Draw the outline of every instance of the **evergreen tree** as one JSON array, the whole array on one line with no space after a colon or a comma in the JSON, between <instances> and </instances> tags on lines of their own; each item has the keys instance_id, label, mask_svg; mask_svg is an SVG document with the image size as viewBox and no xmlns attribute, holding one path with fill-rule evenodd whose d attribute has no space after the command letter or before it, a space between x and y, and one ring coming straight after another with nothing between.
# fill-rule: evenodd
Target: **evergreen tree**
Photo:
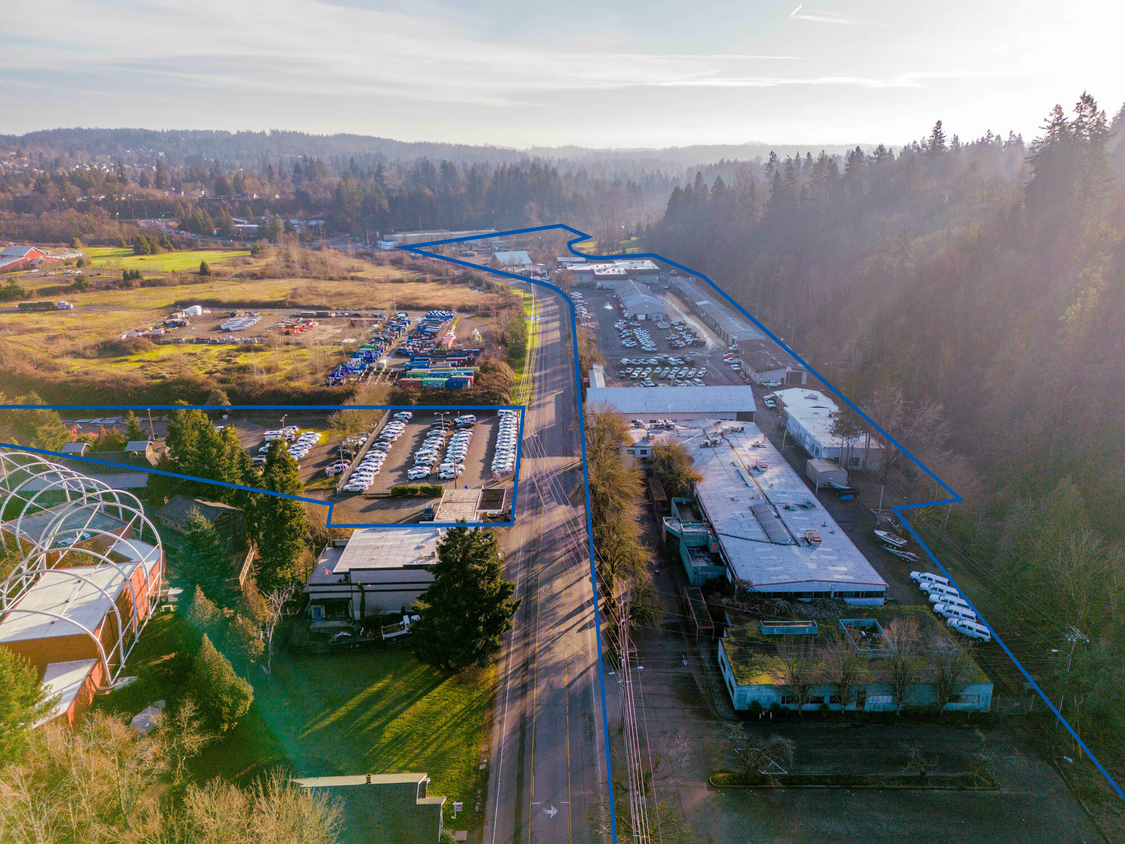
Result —
<instances>
[{"instance_id":1,"label":"evergreen tree","mask_svg":"<svg viewBox=\"0 0 1125 844\"><path fill-rule=\"evenodd\" d=\"M299 565L309 527L306 513L302 502L277 495L260 495L255 497L253 524L258 547L258 583L265 592L297 582L301 576ZM298 496L302 490L297 463L290 454L284 440L278 439L271 443L263 470L260 486L263 490L287 496Z\"/></svg>"},{"instance_id":2,"label":"evergreen tree","mask_svg":"<svg viewBox=\"0 0 1125 844\"><path fill-rule=\"evenodd\" d=\"M925 143L925 150L932 156L937 156L947 151L946 137L943 129L942 120L937 120L930 134Z\"/></svg>"},{"instance_id":3,"label":"evergreen tree","mask_svg":"<svg viewBox=\"0 0 1125 844\"><path fill-rule=\"evenodd\" d=\"M124 418L126 429L126 438L128 442L145 441L149 441L149 434L142 428L138 418L132 409L129 409Z\"/></svg>"},{"instance_id":4,"label":"evergreen tree","mask_svg":"<svg viewBox=\"0 0 1125 844\"><path fill-rule=\"evenodd\" d=\"M188 583L201 587L206 593L218 597L227 589L227 577L230 566L228 557L213 524L193 508L182 531L182 539L177 557L179 564L179 573Z\"/></svg>"},{"instance_id":5,"label":"evergreen tree","mask_svg":"<svg viewBox=\"0 0 1125 844\"><path fill-rule=\"evenodd\" d=\"M209 266L206 261L201 261L198 272L200 276L211 276L211 270Z\"/></svg>"},{"instance_id":6,"label":"evergreen tree","mask_svg":"<svg viewBox=\"0 0 1125 844\"><path fill-rule=\"evenodd\" d=\"M192 690L202 715L212 728L222 732L231 730L249 709L253 701L253 690L249 683L237 675L228 659L217 650L208 635L204 634L200 647L193 661L192 676Z\"/></svg>"},{"instance_id":7,"label":"evergreen tree","mask_svg":"<svg viewBox=\"0 0 1125 844\"><path fill-rule=\"evenodd\" d=\"M511 619L520 602L513 598L516 584L502 579L502 563L495 535L489 531L464 527L451 528L438 547L438 560L432 567L434 581L418 601L416 609L420 616L412 636L416 654L423 661L445 669L462 670L472 666L485 666L492 655L501 647L503 634L512 627Z\"/></svg>"}]
</instances>

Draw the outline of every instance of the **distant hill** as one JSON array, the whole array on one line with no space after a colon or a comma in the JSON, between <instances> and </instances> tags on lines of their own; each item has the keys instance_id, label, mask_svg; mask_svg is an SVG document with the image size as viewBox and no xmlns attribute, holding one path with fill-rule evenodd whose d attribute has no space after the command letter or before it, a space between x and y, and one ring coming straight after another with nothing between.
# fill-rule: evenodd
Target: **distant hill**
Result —
<instances>
[{"instance_id":1,"label":"distant hill","mask_svg":"<svg viewBox=\"0 0 1125 844\"><path fill-rule=\"evenodd\" d=\"M114 159L142 155L162 154L173 164L193 159L208 160L217 159L229 165L261 166L265 161L304 156L340 160L355 157L365 163L413 160L422 157L468 164L481 162L510 163L531 158L546 159L599 170L637 167L644 170L673 170L724 161L750 161L767 157L772 149L780 156L824 150L831 154L843 153L857 144L842 145L749 143L733 145L700 145L654 149L601 149L570 146L517 149L496 146L403 141L373 136L349 134L319 135L292 131L234 132L208 130L159 130L141 129L68 128L37 131L20 136L0 134L0 150L35 149L41 154Z\"/></svg>"},{"instance_id":2,"label":"distant hill","mask_svg":"<svg viewBox=\"0 0 1125 844\"><path fill-rule=\"evenodd\" d=\"M869 143L835 144L770 144L759 142L748 142L743 144L699 145L653 149L642 148L624 149L602 149L573 146L551 147L532 147L523 151L530 156L579 162L587 159L600 161L615 160L636 162L641 164L686 167L711 164L721 161L752 161L758 158L766 159L772 150L782 158L799 153L813 152L814 156L822 149L829 154L843 154L859 145L866 150L872 149L877 144Z\"/></svg>"}]
</instances>

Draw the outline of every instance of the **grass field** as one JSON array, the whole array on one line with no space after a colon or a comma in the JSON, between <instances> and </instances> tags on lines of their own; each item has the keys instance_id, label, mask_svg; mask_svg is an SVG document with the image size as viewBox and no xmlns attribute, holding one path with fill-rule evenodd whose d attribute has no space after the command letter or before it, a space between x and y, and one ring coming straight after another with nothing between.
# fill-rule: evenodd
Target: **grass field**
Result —
<instances>
[{"instance_id":1,"label":"grass field","mask_svg":"<svg viewBox=\"0 0 1125 844\"><path fill-rule=\"evenodd\" d=\"M248 250L193 250L163 253L157 255L135 256L131 248L107 247L90 247L83 250L94 268L111 267L156 272L173 272L199 268L201 262L205 261L212 266L227 259L246 257L250 254Z\"/></svg>"},{"instance_id":2,"label":"grass field","mask_svg":"<svg viewBox=\"0 0 1125 844\"><path fill-rule=\"evenodd\" d=\"M481 749L495 683L494 668L452 676L418 662L407 649L391 649L312 656L275 656L272 678L253 668L255 701L249 713L236 728L205 749L191 767L201 781L216 776L244 778L281 764L305 776L360 773L427 772L433 780L430 793L464 801L471 817L461 814L461 823L471 822L480 773ZM188 686L177 654L188 640L179 614L162 614L151 620L130 660L127 671L138 676L136 683L98 699L97 707L129 718L159 698L173 706Z\"/></svg>"}]
</instances>

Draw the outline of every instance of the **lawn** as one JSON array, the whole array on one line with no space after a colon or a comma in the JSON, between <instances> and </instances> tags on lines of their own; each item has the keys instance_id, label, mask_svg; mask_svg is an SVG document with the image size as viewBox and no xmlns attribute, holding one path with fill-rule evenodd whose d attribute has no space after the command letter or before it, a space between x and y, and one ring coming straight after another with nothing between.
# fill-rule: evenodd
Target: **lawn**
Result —
<instances>
[{"instance_id":1,"label":"lawn","mask_svg":"<svg viewBox=\"0 0 1125 844\"><path fill-rule=\"evenodd\" d=\"M122 269L133 269L155 272L170 272L197 269L205 260L210 266L227 259L245 257L249 256L249 250L189 250L141 256L134 255L132 248L116 247L92 247L82 250L94 268L110 266Z\"/></svg>"},{"instance_id":2,"label":"lawn","mask_svg":"<svg viewBox=\"0 0 1125 844\"><path fill-rule=\"evenodd\" d=\"M479 785L482 745L495 684L495 668L451 676L418 662L407 649L400 647L325 655L275 657L272 678L254 668L255 703L240 725L207 748L192 766L196 777L246 778L276 765L286 765L300 776L421 771L432 777L431 794L442 795L465 802L471 823ZM152 619L130 661L129 672L139 675L136 683L98 699L98 707L130 717L159 698L174 704L186 685L181 662L173 657L183 646L183 627L180 615L164 614Z\"/></svg>"}]
</instances>

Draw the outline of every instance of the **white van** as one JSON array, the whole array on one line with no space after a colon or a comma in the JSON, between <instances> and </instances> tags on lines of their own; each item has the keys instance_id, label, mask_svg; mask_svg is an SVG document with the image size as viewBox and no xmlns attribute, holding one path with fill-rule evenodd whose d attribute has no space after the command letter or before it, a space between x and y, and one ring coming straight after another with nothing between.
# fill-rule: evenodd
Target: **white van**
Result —
<instances>
[{"instance_id":1,"label":"white van","mask_svg":"<svg viewBox=\"0 0 1125 844\"><path fill-rule=\"evenodd\" d=\"M947 620L955 618L975 622L978 620L976 614L969 609L955 604L938 603L933 606L934 612Z\"/></svg>"},{"instance_id":2,"label":"white van","mask_svg":"<svg viewBox=\"0 0 1125 844\"><path fill-rule=\"evenodd\" d=\"M971 610L970 605L961 596L945 595L936 592L929 594L930 603L937 605L942 604L956 606L965 610Z\"/></svg>"},{"instance_id":3,"label":"white van","mask_svg":"<svg viewBox=\"0 0 1125 844\"><path fill-rule=\"evenodd\" d=\"M933 574L928 572L912 571L909 578L914 582L919 583L927 582L938 583L945 585L949 585L948 579L940 575Z\"/></svg>"},{"instance_id":4,"label":"white van","mask_svg":"<svg viewBox=\"0 0 1125 844\"><path fill-rule=\"evenodd\" d=\"M947 623L955 630L971 638L987 642L991 640L991 635L987 627L975 621L971 621L959 618L950 618Z\"/></svg>"},{"instance_id":5,"label":"white van","mask_svg":"<svg viewBox=\"0 0 1125 844\"><path fill-rule=\"evenodd\" d=\"M935 595L948 596L960 598L959 592L951 586L935 583L924 582L920 585L920 589L928 594L932 599Z\"/></svg>"}]
</instances>

